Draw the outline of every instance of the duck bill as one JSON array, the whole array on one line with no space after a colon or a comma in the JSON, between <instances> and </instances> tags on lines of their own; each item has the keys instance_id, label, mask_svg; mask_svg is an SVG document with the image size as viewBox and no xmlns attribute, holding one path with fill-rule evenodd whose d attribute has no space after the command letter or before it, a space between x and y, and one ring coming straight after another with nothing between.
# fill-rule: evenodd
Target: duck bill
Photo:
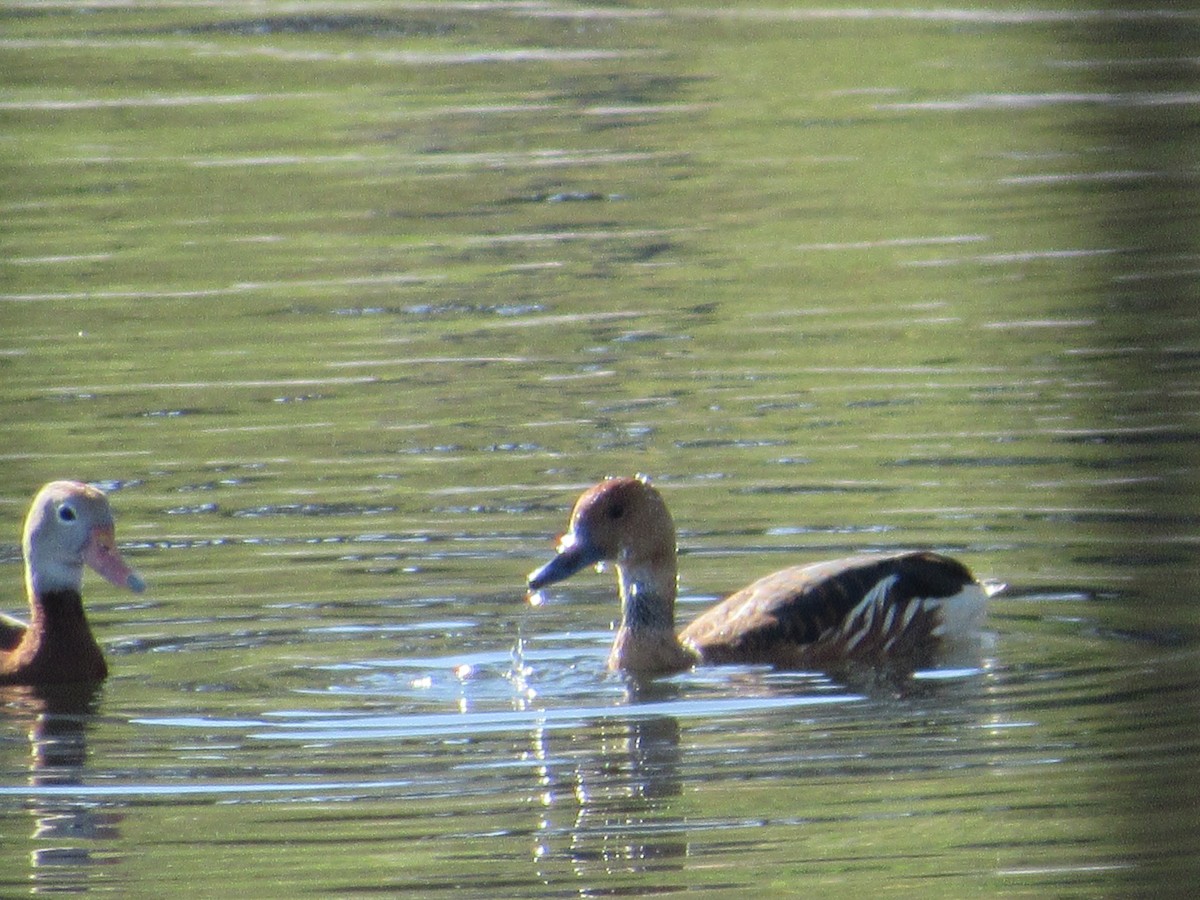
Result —
<instances>
[{"instance_id":1,"label":"duck bill","mask_svg":"<svg viewBox=\"0 0 1200 900\"><path fill-rule=\"evenodd\" d=\"M145 584L142 578L126 564L116 546L112 528L96 527L83 551L84 562L113 585L139 593L144 590Z\"/></svg>"},{"instance_id":2,"label":"duck bill","mask_svg":"<svg viewBox=\"0 0 1200 900\"><path fill-rule=\"evenodd\" d=\"M579 571L601 561L601 554L584 542L577 540L569 533L560 542L557 555L546 564L532 572L528 577L528 587L530 591L537 591L545 587L567 579Z\"/></svg>"}]
</instances>

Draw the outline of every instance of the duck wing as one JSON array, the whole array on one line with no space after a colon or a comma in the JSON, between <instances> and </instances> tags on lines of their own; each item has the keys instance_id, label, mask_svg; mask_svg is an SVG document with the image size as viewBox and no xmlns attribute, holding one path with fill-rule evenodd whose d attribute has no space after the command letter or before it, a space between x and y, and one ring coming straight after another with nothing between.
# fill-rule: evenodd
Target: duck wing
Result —
<instances>
[{"instance_id":1,"label":"duck wing","mask_svg":"<svg viewBox=\"0 0 1200 900\"><path fill-rule=\"evenodd\" d=\"M695 650L706 663L764 663L783 668L826 669L851 659L872 664L896 663L911 669L932 666L949 628L968 630L980 624L986 593L962 563L936 553L920 552L886 556L861 556L783 569L756 581L700 616L680 634L681 642ZM946 616L944 606L961 598L970 611Z\"/></svg>"}]
</instances>

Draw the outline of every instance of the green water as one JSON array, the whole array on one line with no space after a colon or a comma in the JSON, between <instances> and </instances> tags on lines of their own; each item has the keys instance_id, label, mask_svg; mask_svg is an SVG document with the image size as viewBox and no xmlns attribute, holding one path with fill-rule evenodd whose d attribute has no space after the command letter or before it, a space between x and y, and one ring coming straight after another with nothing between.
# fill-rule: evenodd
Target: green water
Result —
<instances>
[{"instance_id":1,"label":"green water","mask_svg":"<svg viewBox=\"0 0 1200 900\"><path fill-rule=\"evenodd\" d=\"M87 478L110 488L122 544L151 587L136 600L89 581L87 607L114 674L96 696L57 703L12 690L0 700L0 894L60 889L134 896L452 895L481 897L669 893L859 896L1105 896L1176 889L1194 874L1196 470L1195 166L1184 148L1197 110L1184 59L1198 23L1187 13L1120 16L1105 9L925 11L899 2L855 11L799 4L729 9L680 5L382 4L8 4L0 13L0 380L7 612L20 610L18 532L28 497L51 477ZM753 577L791 562L878 548L937 546L1010 587L992 606L995 646L985 672L925 685L911 697L861 697L816 675L699 669L639 694L603 671L615 603L608 577L579 577L537 610L523 603L524 574L547 558L576 493L605 474L653 474L680 525L682 618Z\"/></svg>"}]
</instances>

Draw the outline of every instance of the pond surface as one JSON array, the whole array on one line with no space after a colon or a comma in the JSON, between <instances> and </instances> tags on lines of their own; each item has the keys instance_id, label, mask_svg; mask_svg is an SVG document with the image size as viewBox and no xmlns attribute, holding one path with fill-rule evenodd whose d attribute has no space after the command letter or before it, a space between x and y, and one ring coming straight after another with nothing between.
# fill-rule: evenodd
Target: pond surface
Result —
<instances>
[{"instance_id":1,"label":"pond surface","mask_svg":"<svg viewBox=\"0 0 1200 900\"><path fill-rule=\"evenodd\" d=\"M1105 896L1177 893L1196 876L1200 685L1196 666L1198 338L1195 15L1098 6L949 8L522 3L11 3L2 10L0 353L6 611L20 610L19 523L35 488L54 477L89 479L110 491L123 550L151 586L136 600L90 578L86 603L113 674L98 691L0 694L0 893L91 892L127 897L711 895ZM818 674L709 667L639 687L604 671L616 603L611 576L579 576L534 609L524 602L524 575L549 557L577 492L608 473L653 475L680 526L682 620L754 577L787 564L875 549L938 547L1008 588L991 602L989 655L980 670L921 674L906 692L859 691Z\"/></svg>"}]
</instances>

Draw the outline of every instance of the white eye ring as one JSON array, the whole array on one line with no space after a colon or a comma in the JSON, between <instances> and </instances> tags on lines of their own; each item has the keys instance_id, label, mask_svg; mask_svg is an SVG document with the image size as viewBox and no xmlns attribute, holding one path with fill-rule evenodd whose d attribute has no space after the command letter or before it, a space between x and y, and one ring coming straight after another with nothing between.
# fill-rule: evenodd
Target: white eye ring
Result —
<instances>
[{"instance_id":1,"label":"white eye ring","mask_svg":"<svg viewBox=\"0 0 1200 900\"><path fill-rule=\"evenodd\" d=\"M58 517L60 521L67 522L74 522L77 518L76 510L69 504L64 503L58 510Z\"/></svg>"}]
</instances>

